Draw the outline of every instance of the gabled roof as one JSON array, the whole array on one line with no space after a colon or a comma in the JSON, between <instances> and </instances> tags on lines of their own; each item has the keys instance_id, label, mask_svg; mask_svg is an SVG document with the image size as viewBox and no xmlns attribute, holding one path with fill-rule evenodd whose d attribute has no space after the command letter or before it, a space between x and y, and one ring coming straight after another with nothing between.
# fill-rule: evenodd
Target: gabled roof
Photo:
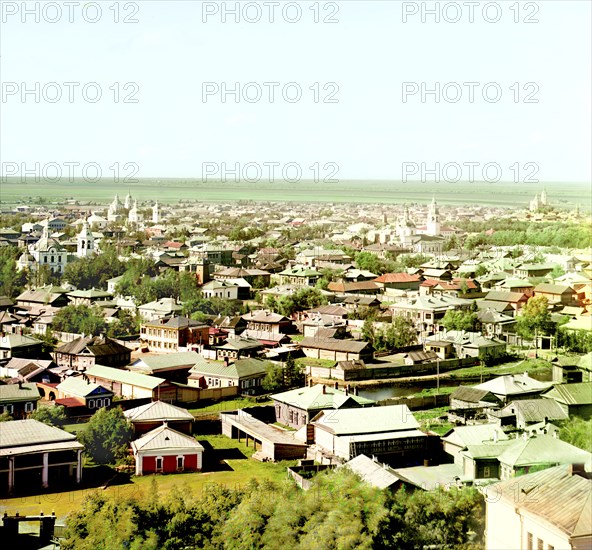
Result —
<instances>
[{"instance_id":1,"label":"gabled roof","mask_svg":"<svg viewBox=\"0 0 592 550\"><path fill-rule=\"evenodd\" d=\"M534 293L542 293L555 294L559 295L567 293L574 294L575 292L570 286L566 285L562 285L545 283L541 283L534 288Z\"/></svg>"},{"instance_id":2,"label":"gabled roof","mask_svg":"<svg viewBox=\"0 0 592 550\"><path fill-rule=\"evenodd\" d=\"M173 451L177 450L180 452L203 452L204 448L195 438L181 433L163 424L163 425L147 433L140 438L131 443L134 453L152 451Z\"/></svg>"},{"instance_id":3,"label":"gabled roof","mask_svg":"<svg viewBox=\"0 0 592 550\"><path fill-rule=\"evenodd\" d=\"M22 447L33 446L50 443L68 442L81 448L83 446L76 442L76 436L56 427L48 425L32 419L3 422L0 423L0 456L4 456L12 454L10 447L19 447L19 451L22 451Z\"/></svg>"},{"instance_id":4,"label":"gabled roof","mask_svg":"<svg viewBox=\"0 0 592 550\"><path fill-rule=\"evenodd\" d=\"M481 445L486 442L493 442L497 436L497 440L507 440L508 436L503 432L498 424L481 424L466 426L461 426L453 428L442 436L442 440L463 448L473 445Z\"/></svg>"},{"instance_id":5,"label":"gabled roof","mask_svg":"<svg viewBox=\"0 0 592 550\"><path fill-rule=\"evenodd\" d=\"M357 435L372 436L376 434L407 431L416 432L420 425L406 405L391 405L387 406L346 409L340 409L333 411L322 411L315 418L312 424L336 435ZM420 431L418 435L423 435Z\"/></svg>"},{"instance_id":6,"label":"gabled roof","mask_svg":"<svg viewBox=\"0 0 592 550\"><path fill-rule=\"evenodd\" d=\"M416 274L411 275L407 273L385 273L379 277L374 280L374 282L386 284L391 283L415 283L420 281L420 276Z\"/></svg>"},{"instance_id":7,"label":"gabled roof","mask_svg":"<svg viewBox=\"0 0 592 550\"><path fill-rule=\"evenodd\" d=\"M235 338L228 338L225 344L216 348L219 349L239 350L258 349L264 347L258 340L251 338L244 338L239 336Z\"/></svg>"},{"instance_id":8,"label":"gabled roof","mask_svg":"<svg viewBox=\"0 0 592 550\"><path fill-rule=\"evenodd\" d=\"M188 420L193 421L194 416L185 409L160 401L154 401L128 410L123 413L131 422L180 421Z\"/></svg>"},{"instance_id":9,"label":"gabled roof","mask_svg":"<svg viewBox=\"0 0 592 550\"><path fill-rule=\"evenodd\" d=\"M371 485L380 489L385 489L400 481L396 474L389 468L381 465L365 455L360 454L343 465L348 468L361 477L362 480Z\"/></svg>"},{"instance_id":10,"label":"gabled roof","mask_svg":"<svg viewBox=\"0 0 592 550\"><path fill-rule=\"evenodd\" d=\"M592 532L592 481L579 475L570 473L570 467L562 465L541 471L509 479L493 485L491 489L504 500L519 510L526 510L550 523L571 537L589 536ZM516 495L528 494L528 498L517 499Z\"/></svg>"},{"instance_id":11,"label":"gabled roof","mask_svg":"<svg viewBox=\"0 0 592 550\"><path fill-rule=\"evenodd\" d=\"M550 435L537 435L526 439L520 438L514 441L498 458L499 462L514 468L540 464L564 464L589 463L592 459L592 454L558 439Z\"/></svg>"},{"instance_id":12,"label":"gabled roof","mask_svg":"<svg viewBox=\"0 0 592 550\"><path fill-rule=\"evenodd\" d=\"M73 376L67 378L58 385L56 389L61 392L72 396L84 398L94 394L98 395L107 393L112 394L112 392L95 383L91 383L85 380L80 376Z\"/></svg>"},{"instance_id":13,"label":"gabled roof","mask_svg":"<svg viewBox=\"0 0 592 550\"><path fill-rule=\"evenodd\" d=\"M320 349L340 352L359 353L363 351L369 344L366 342L352 340L326 339L318 339L314 337L305 337L299 343L301 347L316 349Z\"/></svg>"},{"instance_id":14,"label":"gabled roof","mask_svg":"<svg viewBox=\"0 0 592 550\"><path fill-rule=\"evenodd\" d=\"M7 349L12 349L22 347L34 346L41 345L42 342L34 338L27 336L19 334L4 334L0 339L0 348Z\"/></svg>"},{"instance_id":15,"label":"gabled roof","mask_svg":"<svg viewBox=\"0 0 592 550\"><path fill-rule=\"evenodd\" d=\"M266 374L270 362L261 359L253 358L240 359L235 362L228 365L218 362L201 363L193 367L190 372L192 376L199 375L228 377L229 378L237 379Z\"/></svg>"},{"instance_id":16,"label":"gabled roof","mask_svg":"<svg viewBox=\"0 0 592 550\"><path fill-rule=\"evenodd\" d=\"M516 303L526 301L528 300L528 297L524 294L520 292L491 291L490 291L485 297L485 300L490 301L498 301L510 303Z\"/></svg>"},{"instance_id":17,"label":"gabled roof","mask_svg":"<svg viewBox=\"0 0 592 550\"><path fill-rule=\"evenodd\" d=\"M106 356L113 355L130 354L131 350L115 341L105 336L87 337L82 336L54 350L58 353L76 355L84 353L95 356Z\"/></svg>"},{"instance_id":18,"label":"gabled roof","mask_svg":"<svg viewBox=\"0 0 592 550\"><path fill-rule=\"evenodd\" d=\"M563 384L558 384L544 394L544 397L551 398L560 403L563 403L567 405L579 405L592 404L592 382L581 382L583 383Z\"/></svg>"},{"instance_id":19,"label":"gabled roof","mask_svg":"<svg viewBox=\"0 0 592 550\"><path fill-rule=\"evenodd\" d=\"M303 387L272 395L271 398L276 401L290 405L303 410L338 409L351 400L354 406L357 405L365 406L374 404L376 401L353 395L349 395L340 390L325 386L322 384L317 384L311 387Z\"/></svg>"},{"instance_id":20,"label":"gabled roof","mask_svg":"<svg viewBox=\"0 0 592 550\"><path fill-rule=\"evenodd\" d=\"M456 399L458 400L476 404L485 400L486 397L490 396L490 399L486 399L489 401L499 401L497 397L489 391L485 389L479 389L468 386L459 386L450 394L450 399Z\"/></svg>"},{"instance_id":21,"label":"gabled roof","mask_svg":"<svg viewBox=\"0 0 592 550\"><path fill-rule=\"evenodd\" d=\"M115 368L99 365L95 365L86 370L86 375L95 377L106 380L120 382L143 388L153 389L166 382L165 380L152 376Z\"/></svg>"},{"instance_id":22,"label":"gabled roof","mask_svg":"<svg viewBox=\"0 0 592 550\"><path fill-rule=\"evenodd\" d=\"M280 323L289 323L290 319L282 315L271 312L272 311L257 310L244 315L243 314L243 318L247 321L275 324Z\"/></svg>"},{"instance_id":23,"label":"gabled roof","mask_svg":"<svg viewBox=\"0 0 592 550\"><path fill-rule=\"evenodd\" d=\"M205 359L198 353L194 351L181 352L158 354L150 354L142 355L131 364L128 368L131 370L144 370L154 372L154 371L163 370L179 367L190 367L198 363L205 362Z\"/></svg>"},{"instance_id":24,"label":"gabled roof","mask_svg":"<svg viewBox=\"0 0 592 550\"><path fill-rule=\"evenodd\" d=\"M36 400L40 399L40 395L36 383L23 383L21 384L12 384L0 385L0 402L10 403L24 401Z\"/></svg>"},{"instance_id":25,"label":"gabled roof","mask_svg":"<svg viewBox=\"0 0 592 550\"><path fill-rule=\"evenodd\" d=\"M557 402L551 399L541 399L529 399L517 400L512 402L498 412L502 415L509 414L514 415L521 414L525 422L538 422L546 420L563 420L568 419L569 415Z\"/></svg>"},{"instance_id":26,"label":"gabled roof","mask_svg":"<svg viewBox=\"0 0 592 550\"><path fill-rule=\"evenodd\" d=\"M529 393L540 392L550 387L552 383L544 382L540 382L530 377L526 374L519 374L515 375L506 375L498 377L473 387L480 389L484 389L492 392L493 394L503 396L517 395Z\"/></svg>"}]
</instances>

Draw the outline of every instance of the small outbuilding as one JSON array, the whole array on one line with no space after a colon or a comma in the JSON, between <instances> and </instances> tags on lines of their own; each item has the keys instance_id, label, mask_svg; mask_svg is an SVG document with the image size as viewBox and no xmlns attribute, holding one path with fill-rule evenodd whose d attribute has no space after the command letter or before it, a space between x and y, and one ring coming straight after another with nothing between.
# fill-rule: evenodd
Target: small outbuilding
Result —
<instances>
[{"instance_id":1,"label":"small outbuilding","mask_svg":"<svg viewBox=\"0 0 592 550\"><path fill-rule=\"evenodd\" d=\"M194 438L172 429L166 423L161 426L147 433L131 443L136 466L135 475L142 475L160 473L169 474L173 473L201 471L203 463L203 457L204 447Z\"/></svg>"}]
</instances>

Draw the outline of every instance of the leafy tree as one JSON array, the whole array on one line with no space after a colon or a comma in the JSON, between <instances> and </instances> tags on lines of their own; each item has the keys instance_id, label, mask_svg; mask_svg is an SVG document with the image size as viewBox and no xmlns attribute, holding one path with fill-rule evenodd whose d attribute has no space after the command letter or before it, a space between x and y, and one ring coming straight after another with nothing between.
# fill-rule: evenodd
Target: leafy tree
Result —
<instances>
[{"instance_id":1,"label":"leafy tree","mask_svg":"<svg viewBox=\"0 0 592 550\"><path fill-rule=\"evenodd\" d=\"M447 330L470 331L475 331L478 320L476 313L459 310L447 310L441 322L442 326Z\"/></svg>"},{"instance_id":2,"label":"leafy tree","mask_svg":"<svg viewBox=\"0 0 592 550\"><path fill-rule=\"evenodd\" d=\"M548 308L548 299L544 296L534 296L528 300L517 319L517 330L520 335L527 338L533 338L538 330L548 333L552 330L552 325L550 315Z\"/></svg>"},{"instance_id":3,"label":"leafy tree","mask_svg":"<svg viewBox=\"0 0 592 550\"><path fill-rule=\"evenodd\" d=\"M49 425L57 426L61 426L66 423L67 419L64 406L41 406L31 413L30 418Z\"/></svg>"},{"instance_id":4,"label":"leafy tree","mask_svg":"<svg viewBox=\"0 0 592 550\"><path fill-rule=\"evenodd\" d=\"M0 414L0 422L5 422L14 420L13 419L13 417L6 411L5 411Z\"/></svg>"},{"instance_id":5,"label":"leafy tree","mask_svg":"<svg viewBox=\"0 0 592 550\"><path fill-rule=\"evenodd\" d=\"M81 258L67 264L63 274L64 279L75 286L80 289L101 288L106 288L107 284L107 280L122 275L125 270L125 266L119 259L115 248L111 247L107 247L99 254L89 257Z\"/></svg>"},{"instance_id":6,"label":"leafy tree","mask_svg":"<svg viewBox=\"0 0 592 550\"><path fill-rule=\"evenodd\" d=\"M417 337L413 320L403 315L394 315L391 324L387 329L386 334L386 340L390 349L397 349L410 346L416 343Z\"/></svg>"},{"instance_id":7,"label":"leafy tree","mask_svg":"<svg viewBox=\"0 0 592 550\"><path fill-rule=\"evenodd\" d=\"M579 417L571 417L561 428L559 434L560 439L586 451L592 453L592 418L585 420Z\"/></svg>"},{"instance_id":8,"label":"leafy tree","mask_svg":"<svg viewBox=\"0 0 592 550\"><path fill-rule=\"evenodd\" d=\"M278 364L270 363L266 368L266 374L262 382L262 386L265 391L274 392L283 389L284 385L284 373L282 367Z\"/></svg>"},{"instance_id":9,"label":"leafy tree","mask_svg":"<svg viewBox=\"0 0 592 550\"><path fill-rule=\"evenodd\" d=\"M481 547L480 542L484 529L484 498L475 488L466 488L460 489L452 488L448 491L442 490L436 492L416 491L411 494L401 489L387 499L386 506L388 513L381 520L379 531L374 544L375 548L389 548L412 549L429 547L436 548L451 548L476 549Z\"/></svg>"},{"instance_id":10,"label":"leafy tree","mask_svg":"<svg viewBox=\"0 0 592 550\"><path fill-rule=\"evenodd\" d=\"M111 464L124 459L128 456L128 447L133 435L133 431L121 408L117 407L110 409L102 408L92 415L85 431L81 433L80 438L89 456L98 464Z\"/></svg>"},{"instance_id":11,"label":"leafy tree","mask_svg":"<svg viewBox=\"0 0 592 550\"><path fill-rule=\"evenodd\" d=\"M140 330L140 317L122 309L119 313L118 319L107 326L107 336L115 338L139 334Z\"/></svg>"},{"instance_id":12,"label":"leafy tree","mask_svg":"<svg viewBox=\"0 0 592 550\"><path fill-rule=\"evenodd\" d=\"M367 270L379 275L385 272L384 264L380 258L376 255L370 252L364 251L358 252L355 256L355 264L358 269Z\"/></svg>"},{"instance_id":13,"label":"leafy tree","mask_svg":"<svg viewBox=\"0 0 592 550\"><path fill-rule=\"evenodd\" d=\"M296 364L291 354L288 354L283 370L284 374L284 380L285 386L289 388L302 386L304 384L305 380L304 372L300 366Z\"/></svg>"},{"instance_id":14,"label":"leafy tree","mask_svg":"<svg viewBox=\"0 0 592 550\"><path fill-rule=\"evenodd\" d=\"M53 330L60 332L66 332L97 336L105 331L106 325L101 309L95 306L91 307L84 305L70 305L62 308L55 314L52 325Z\"/></svg>"},{"instance_id":15,"label":"leafy tree","mask_svg":"<svg viewBox=\"0 0 592 550\"><path fill-rule=\"evenodd\" d=\"M0 248L0 296L7 296L13 298L19 295L24 289L27 282L27 273L24 271L17 271L16 260L23 251L15 247L7 246Z\"/></svg>"}]
</instances>

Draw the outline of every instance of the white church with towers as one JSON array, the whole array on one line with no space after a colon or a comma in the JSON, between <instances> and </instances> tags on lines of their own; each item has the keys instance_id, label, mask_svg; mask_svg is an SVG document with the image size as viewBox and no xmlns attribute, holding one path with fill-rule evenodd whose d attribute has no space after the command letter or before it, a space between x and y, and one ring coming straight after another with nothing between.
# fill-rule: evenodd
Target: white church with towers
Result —
<instances>
[{"instance_id":1,"label":"white church with towers","mask_svg":"<svg viewBox=\"0 0 592 550\"><path fill-rule=\"evenodd\" d=\"M129 191L123 202L121 202L118 193L108 208L107 217L107 221L115 223L125 223L139 225L143 224L145 221L139 209L137 200L132 197ZM152 207L152 217L151 222L154 224L160 223L161 219L160 207L157 199Z\"/></svg>"}]
</instances>

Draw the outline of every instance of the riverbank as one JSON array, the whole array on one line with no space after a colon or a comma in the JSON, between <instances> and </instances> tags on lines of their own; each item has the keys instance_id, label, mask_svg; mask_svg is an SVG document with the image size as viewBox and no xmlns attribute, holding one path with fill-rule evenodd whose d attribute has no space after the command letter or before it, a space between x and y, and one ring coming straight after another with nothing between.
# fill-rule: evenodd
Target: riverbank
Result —
<instances>
[{"instance_id":1,"label":"riverbank","mask_svg":"<svg viewBox=\"0 0 592 550\"><path fill-rule=\"evenodd\" d=\"M511 374L518 374L526 372L531 376L542 381L551 379L551 363L541 359L527 359L510 363L506 363L492 367L486 367L476 366L457 369L443 373L439 375L435 374L355 381L345 381L330 379L313 379L315 383L323 383L332 387L338 381L340 389L344 387L370 389L384 387L399 387L406 388L416 386L436 386L438 379L446 386L479 383L499 376Z\"/></svg>"}]
</instances>

